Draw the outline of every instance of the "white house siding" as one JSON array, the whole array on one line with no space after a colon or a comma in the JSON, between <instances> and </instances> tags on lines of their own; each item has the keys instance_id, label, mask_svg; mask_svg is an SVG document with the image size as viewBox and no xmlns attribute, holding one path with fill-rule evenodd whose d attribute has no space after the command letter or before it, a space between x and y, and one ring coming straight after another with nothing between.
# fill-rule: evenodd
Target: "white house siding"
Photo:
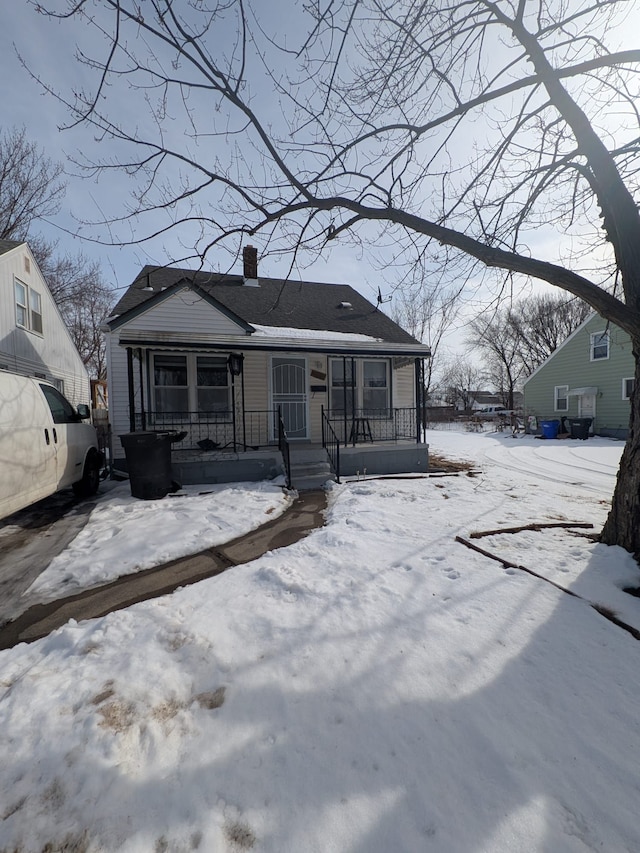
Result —
<instances>
[{"instance_id":1,"label":"white house siding","mask_svg":"<svg viewBox=\"0 0 640 853\"><path fill-rule=\"evenodd\" d=\"M245 330L189 288L184 288L139 315L132 318L122 329L126 329L128 333L143 331L155 331L177 333L186 333L211 337L219 335L246 335Z\"/></svg>"},{"instance_id":2,"label":"white house siding","mask_svg":"<svg viewBox=\"0 0 640 853\"><path fill-rule=\"evenodd\" d=\"M105 333L107 353L108 387L110 420L114 437L130 432L128 386L127 353L125 348L119 346L119 335L117 331L113 333ZM137 360L134 360L134 383L136 410L140 409L140 391L138 379ZM114 453L118 457L121 444L114 439Z\"/></svg>"},{"instance_id":3,"label":"white house siding","mask_svg":"<svg viewBox=\"0 0 640 853\"><path fill-rule=\"evenodd\" d=\"M0 367L25 375L37 375L62 386L65 395L75 407L81 403L90 404L90 386L88 374L67 328L27 245L22 244L0 256ZM40 295L42 312L42 334L25 329L17 325L14 282L16 278Z\"/></svg>"},{"instance_id":4,"label":"white house siding","mask_svg":"<svg viewBox=\"0 0 640 853\"><path fill-rule=\"evenodd\" d=\"M554 390L556 386L569 385L569 390L584 387L597 387L596 404L595 431L603 434L623 436L628 428L629 416L629 401L622 398L622 379L634 377L634 364L629 336L616 326L609 326L610 338L609 359L590 361L590 335L604 331L607 326L606 322L597 315L589 319L524 383L525 415L535 415L540 418L578 417L578 396L569 396L569 411L556 411L554 407Z\"/></svg>"}]
</instances>

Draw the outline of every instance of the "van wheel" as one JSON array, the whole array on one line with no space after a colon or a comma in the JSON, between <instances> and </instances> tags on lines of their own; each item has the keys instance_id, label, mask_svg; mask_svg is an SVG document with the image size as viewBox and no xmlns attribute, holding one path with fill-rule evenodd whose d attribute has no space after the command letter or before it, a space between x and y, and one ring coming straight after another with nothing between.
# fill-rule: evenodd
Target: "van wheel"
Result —
<instances>
[{"instance_id":1,"label":"van wheel","mask_svg":"<svg viewBox=\"0 0 640 853\"><path fill-rule=\"evenodd\" d=\"M76 496L85 498L96 494L99 486L100 478L100 461L97 453L91 452L86 458L82 479L73 485L73 490Z\"/></svg>"}]
</instances>

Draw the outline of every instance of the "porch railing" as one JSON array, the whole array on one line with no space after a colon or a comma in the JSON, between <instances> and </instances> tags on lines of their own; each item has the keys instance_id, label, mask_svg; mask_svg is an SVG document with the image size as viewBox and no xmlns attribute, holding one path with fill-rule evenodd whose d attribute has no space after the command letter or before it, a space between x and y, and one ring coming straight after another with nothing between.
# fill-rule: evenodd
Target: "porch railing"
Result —
<instances>
[{"instance_id":1,"label":"porch railing","mask_svg":"<svg viewBox=\"0 0 640 853\"><path fill-rule=\"evenodd\" d=\"M340 442L328 418L324 407L322 407L322 443L327 452L338 483L340 483Z\"/></svg>"},{"instance_id":2,"label":"porch railing","mask_svg":"<svg viewBox=\"0 0 640 853\"><path fill-rule=\"evenodd\" d=\"M345 445L353 445L371 442L398 441L410 441L417 442L417 413L414 407L408 408L356 409L347 413L340 411L329 411L326 416L327 422L332 428L338 440Z\"/></svg>"},{"instance_id":3,"label":"porch railing","mask_svg":"<svg viewBox=\"0 0 640 853\"><path fill-rule=\"evenodd\" d=\"M180 443L174 445L174 449L213 451L243 451L272 446L278 444L278 412L271 410L251 410L244 413L236 412L234 417L232 411L203 412L182 411L170 412L147 411L144 415L136 414L136 429L147 429L157 431L183 431L188 434Z\"/></svg>"}]
</instances>

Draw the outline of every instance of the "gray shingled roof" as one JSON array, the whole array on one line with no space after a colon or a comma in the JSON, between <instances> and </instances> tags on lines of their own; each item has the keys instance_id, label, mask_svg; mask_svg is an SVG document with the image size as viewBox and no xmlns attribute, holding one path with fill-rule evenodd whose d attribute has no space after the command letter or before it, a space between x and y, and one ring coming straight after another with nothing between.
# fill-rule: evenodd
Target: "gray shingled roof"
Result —
<instances>
[{"instance_id":1,"label":"gray shingled roof","mask_svg":"<svg viewBox=\"0 0 640 853\"><path fill-rule=\"evenodd\" d=\"M145 301L154 297L162 290L183 281L195 284L210 296L247 323L276 327L321 330L368 335L392 343L419 343L349 285L325 284L266 278L259 277L259 287L244 286L242 277L172 268L145 267L113 309L111 317L122 319L124 315L141 307ZM148 277L154 292L144 290ZM341 303L350 303L351 308L341 307Z\"/></svg>"},{"instance_id":2,"label":"gray shingled roof","mask_svg":"<svg viewBox=\"0 0 640 853\"><path fill-rule=\"evenodd\" d=\"M25 242L6 239L0 239L0 254L3 254L15 248Z\"/></svg>"}]
</instances>

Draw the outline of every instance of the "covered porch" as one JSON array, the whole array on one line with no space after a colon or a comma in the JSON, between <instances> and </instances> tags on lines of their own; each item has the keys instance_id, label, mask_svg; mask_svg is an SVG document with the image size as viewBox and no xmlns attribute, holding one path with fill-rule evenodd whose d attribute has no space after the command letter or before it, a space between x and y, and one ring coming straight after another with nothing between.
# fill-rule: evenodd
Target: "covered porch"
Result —
<instances>
[{"instance_id":1,"label":"covered porch","mask_svg":"<svg viewBox=\"0 0 640 853\"><path fill-rule=\"evenodd\" d=\"M180 434L182 439L172 444L172 462L178 482L187 483L262 479L284 473L289 485L296 487L294 471L302 450L321 449L328 466L328 479L365 473L396 473L427 469L427 449L423 439L423 359L418 357L382 356L379 351L346 354L331 347L290 346L286 352L277 352L270 346L245 346L242 350L198 344L171 346L165 341L120 341L126 352L129 432L150 431Z\"/></svg>"}]
</instances>

